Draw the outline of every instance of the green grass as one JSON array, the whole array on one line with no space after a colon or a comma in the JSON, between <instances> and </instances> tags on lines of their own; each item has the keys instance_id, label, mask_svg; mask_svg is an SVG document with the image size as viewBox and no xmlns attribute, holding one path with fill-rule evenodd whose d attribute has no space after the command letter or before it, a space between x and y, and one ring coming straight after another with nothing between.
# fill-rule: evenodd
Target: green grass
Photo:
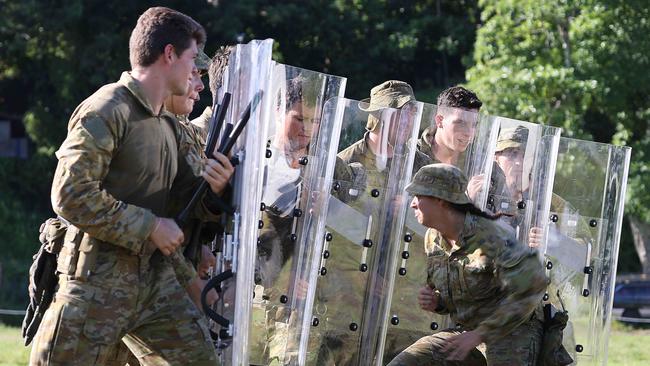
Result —
<instances>
[{"instance_id":1,"label":"green grass","mask_svg":"<svg viewBox=\"0 0 650 366\"><path fill-rule=\"evenodd\" d=\"M633 366L643 366L650 365L650 328L639 328L628 326L614 321L612 325L612 331L610 336L610 340L608 365ZM0 323L0 366L28 365L29 355L29 348L23 346L22 339L20 336L20 328L7 326Z\"/></svg>"},{"instance_id":2,"label":"green grass","mask_svg":"<svg viewBox=\"0 0 650 366\"><path fill-rule=\"evenodd\" d=\"M647 325L640 327L634 327L615 321L612 324L612 329L609 341L608 354L608 365L635 366L643 366L650 365L650 333L650 329Z\"/></svg>"},{"instance_id":3,"label":"green grass","mask_svg":"<svg viewBox=\"0 0 650 366\"><path fill-rule=\"evenodd\" d=\"M23 346L23 341L20 334L20 328L7 326L0 323L0 365L7 366L28 365L30 347Z\"/></svg>"}]
</instances>

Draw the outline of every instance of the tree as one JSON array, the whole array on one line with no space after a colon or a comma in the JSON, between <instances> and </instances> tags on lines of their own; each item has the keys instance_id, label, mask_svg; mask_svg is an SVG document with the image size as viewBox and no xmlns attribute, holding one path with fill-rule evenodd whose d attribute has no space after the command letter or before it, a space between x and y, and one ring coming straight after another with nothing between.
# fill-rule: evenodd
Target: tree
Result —
<instances>
[{"instance_id":1,"label":"tree","mask_svg":"<svg viewBox=\"0 0 650 366\"><path fill-rule=\"evenodd\" d=\"M650 42L646 36L650 30L650 12L644 0L554 0L540 3L532 0L481 0L481 26L478 31L473 66L466 72L470 86L478 91L491 113L502 114L525 120L563 127L563 135L608 143L631 145L633 153L629 177L626 209L644 272L650 274L650 266L646 254L650 245L650 197L647 154L650 148L647 123L650 110L650 75L647 71L649 66Z\"/></svg>"}]
</instances>

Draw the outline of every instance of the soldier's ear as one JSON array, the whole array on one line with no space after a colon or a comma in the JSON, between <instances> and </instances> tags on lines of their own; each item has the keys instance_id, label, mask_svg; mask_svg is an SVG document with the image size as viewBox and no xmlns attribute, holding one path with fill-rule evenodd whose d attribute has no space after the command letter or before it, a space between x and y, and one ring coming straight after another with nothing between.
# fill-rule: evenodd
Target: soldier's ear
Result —
<instances>
[{"instance_id":1,"label":"soldier's ear","mask_svg":"<svg viewBox=\"0 0 650 366\"><path fill-rule=\"evenodd\" d=\"M170 64L174 62L177 57L175 49L173 45L171 44L167 44L164 48L163 50L163 54L162 54L164 61L166 64Z\"/></svg>"},{"instance_id":2,"label":"soldier's ear","mask_svg":"<svg viewBox=\"0 0 650 366\"><path fill-rule=\"evenodd\" d=\"M440 114L436 114L435 119L435 123L437 128L442 128L443 124L442 122L443 122L444 117Z\"/></svg>"}]
</instances>

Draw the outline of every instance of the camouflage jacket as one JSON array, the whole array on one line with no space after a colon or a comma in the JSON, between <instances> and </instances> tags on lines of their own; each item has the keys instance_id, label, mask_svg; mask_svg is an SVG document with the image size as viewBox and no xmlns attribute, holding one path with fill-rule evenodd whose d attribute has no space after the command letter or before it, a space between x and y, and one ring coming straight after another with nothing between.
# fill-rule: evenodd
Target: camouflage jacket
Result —
<instances>
[{"instance_id":1,"label":"camouflage jacket","mask_svg":"<svg viewBox=\"0 0 650 366\"><path fill-rule=\"evenodd\" d=\"M440 162L434 157L432 146L430 141L431 141L435 132L435 127L427 127L422 133L420 138L417 142L417 150L429 157L436 163Z\"/></svg>"},{"instance_id":2,"label":"camouflage jacket","mask_svg":"<svg viewBox=\"0 0 650 366\"><path fill-rule=\"evenodd\" d=\"M148 238L154 227L156 217L165 217L170 213L171 189L180 166L187 163L187 159L178 159L187 155L192 143L185 131L179 127L175 117L164 110L156 114L146 99L138 81L125 71L118 82L104 86L80 104L73 113L68 125L68 135L56 155L59 160L52 185L52 205L56 213L85 232L93 239L124 247L136 254L141 254L149 250ZM197 209L204 217L212 216L202 203ZM182 188L191 192L192 185Z\"/></svg>"},{"instance_id":3,"label":"camouflage jacket","mask_svg":"<svg viewBox=\"0 0 650 366\"><path fill-rule=\"evenodd\" d=\"M191 123L194 126L198 128L205 140L208 133L209 127L209 123L212 113L212 107L207 107L200 116L192 120Z\"/></svg>"},{"instance_id":4,"label":"camouflage jacket","mask_svg":"<svg viewBox=\"0 0 650 366\"><path fill-rule=\"evenodd\" d=\"M449 313L453 321L460 324L467 330L475 329L480 335L485 343L490 343L508 335L518 326L529 319L540 303L546 288L547 281L541 261L536 251L519 242L512 236L511 231L499 222L467 214L459 240L453 248L435 229L429 229L425 239L425 250L428 256L428 285L440 292L442 304L439 313Z\"/></svg>"},{"instance_id":5,"label":"camouflage jacket","mask_svg":"<svg viewBox=\"0 0 650 366\"><path fill-rule=\"evenodd\" d=\"M367 143L369 137L367 132L363 138L340 152L338 156L342 161L352 167L352 171L356 182L364 185L363 189L369 192L375 188L380 190L380 197L383 197L382 189L387 184L386 180L391 166L391 158L389 158L383 163L384 167L379 166L383 164L379 160L378 156L373 153ZM434 163L431 159L420 152L416 151L412 170L413 174L423 166ZM359 179L360 174L364 175L363 179Z\"/></svg>"}]
</instances>

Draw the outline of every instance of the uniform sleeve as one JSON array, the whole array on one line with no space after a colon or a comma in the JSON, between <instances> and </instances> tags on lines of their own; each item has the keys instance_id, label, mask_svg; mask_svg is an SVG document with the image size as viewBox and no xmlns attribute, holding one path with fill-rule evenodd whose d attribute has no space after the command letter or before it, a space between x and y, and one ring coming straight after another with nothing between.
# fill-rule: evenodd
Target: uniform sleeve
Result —
<instances>
[{"instance_id":1,"label":"uniform sleeve","mask_svg":"<svg viewBox=\"0 0 650 366\"><path fill-rule=\"evenodd\" d=\"M58 163L52 186L51 198L53 209L56 213L93 237L109 243L127 248L136 253L140 253L154 226L156 217L151 211L117 200L102 188L102 181L108 173L113 154L118 147L116 133L110 129L105 121L98 117L88 117L72 122L66 139L57 153Z\"/></svg>"},{"instance_id":2,"label":"uniform sleeve","mask_svg":"<svg viewBox=\"0 0 650 366\"><path fill-rule=\"evenodd\" d=\"M527 247L520 243L513 241L507 241L498 252L495 261L496 276L505 295L497 307L497 311L488 319L479 324L476 330L481 336L484 342L489 343L508 335L517 327L529 319L536 306L540 305L547 283L544 271L536 250Z\"/></svg>"},{"instance_id":3,"label":"uniform sleeve","mask_svg":"<svg viewBox=\"0 0 650 366\"><path fill-rule=\"evenodd\" d=\"M190 281L199 276L191 263L182 253L182 248L180 248L175 251L168 257L166 257L171 263L177 279L180 284L184 287L188 285Z\"/></svg>"}]
</instances>

